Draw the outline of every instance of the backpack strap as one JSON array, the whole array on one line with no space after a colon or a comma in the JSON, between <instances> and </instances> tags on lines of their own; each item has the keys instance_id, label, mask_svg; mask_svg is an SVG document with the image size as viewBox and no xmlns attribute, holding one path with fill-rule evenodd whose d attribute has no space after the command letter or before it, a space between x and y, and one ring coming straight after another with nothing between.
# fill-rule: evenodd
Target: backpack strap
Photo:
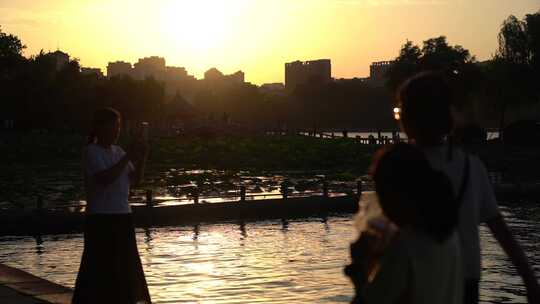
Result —
<instances>
[{"instance_id":1,"label":"backpack strap","mask_svg":"<svg viewBox=\"0 0 540 304\"><path fill-rule=\"evenodd\" d=\"M468 154L465 154L465 163L464 165L462 183L460 189L456 198L458 203L461 204L463 203L464 196L467 189L467 187L470 177L470 158Z\"/></svg>"}]
</instances>

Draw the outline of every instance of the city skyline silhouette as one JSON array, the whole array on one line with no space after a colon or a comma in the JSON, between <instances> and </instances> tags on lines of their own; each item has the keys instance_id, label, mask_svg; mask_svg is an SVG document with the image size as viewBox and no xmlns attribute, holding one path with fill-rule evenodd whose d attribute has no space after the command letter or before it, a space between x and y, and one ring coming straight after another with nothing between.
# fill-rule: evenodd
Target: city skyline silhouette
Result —
<instances>
[{"instance_id":1,"label":"city skyline silhouette","mask_svg":"<svg viewBox=\"0 0 540 304\"><path fill-rule=\"evenodd\" d=\"M214 67L227 74L240 70L246 73L246 81L256 84L284 82L283 63L297 60L332 59L333 78L367 77L371 62L395 59L396 51L407 39L418 43L433 36L446 35L451 43L464 46L481 61L490 59L497 44L497 32L502 20L512 13L521 19L526 13L539 9L535 0L514 2L496 1L372 1L331 1L327 0L307 1L174 1L164 0L150 3L118 1L68 1L58 2L47 0L32 1L17 0L0 4L0 21L3 31L18 34L28 47L25 51L26 56L36 55L42 49L46 51L60 49L81 59L81 66L99 68L104 71L109 61L122 60L133 62L140 58L156 55L165 57L171 66L183 66L199 79L209 68Z\"/></svg>"}]
</instances>

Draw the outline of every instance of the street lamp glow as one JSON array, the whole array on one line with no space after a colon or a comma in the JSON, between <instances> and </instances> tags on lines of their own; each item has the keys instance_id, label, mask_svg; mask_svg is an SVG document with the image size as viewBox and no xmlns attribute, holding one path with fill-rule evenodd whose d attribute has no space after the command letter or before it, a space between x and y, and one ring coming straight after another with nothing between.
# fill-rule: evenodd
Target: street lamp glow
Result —
<instances>
[{"instance_id":1,"label":"street lamp glow","mask_svg":"<svg viewBox=\"0 0 540 304\"><path fill-rule=\"evenodd\" d=\"M396 120L400 120L400 116L401 110L399 107L394 107L393 111L394 115L394 119Z\"/></svg>"}]
</instances>

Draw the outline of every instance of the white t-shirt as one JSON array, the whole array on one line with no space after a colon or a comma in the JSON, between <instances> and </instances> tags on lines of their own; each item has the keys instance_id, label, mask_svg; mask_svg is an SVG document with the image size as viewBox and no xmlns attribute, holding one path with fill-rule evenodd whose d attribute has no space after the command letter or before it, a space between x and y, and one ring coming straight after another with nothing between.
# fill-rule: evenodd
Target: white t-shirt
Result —
<instances>
[{"instance_id":1,"label":"white t-shirt","mask_svg":"<svg viewBox=\"0 0 540 304\"><path fill-rule=\"evenodd\" d=\"M407 229L402 229L380 259L380 269L370 284L366 285L363 295L366 303L388 304L399 303L405 299L407 303L424 304L461 304L463 300L463 284L461 255L457 233L453 234L449 239L442 243L438 243L426 235Z\"/></svg>"},{"instance_id":2,"label":"white t-shirt","mask_svg":"<svg viewBox=\"0 0 540 304\"><path fill-rule=\"evenodd\" d=\"M470 166L470 170L468 184L461 203L460 218L458 228L462 252L464 272L465 279L479 279L481 271L480 242L479 239L479 224L496 217L499 213L494 192L489 180L486 168L478 157L469 154ZM424 148L426 156L434 169L442 171L448 176L453 186L456 196L462 186L464 176L465 158L466 154L460 149L454 146L451 160L448 159L448 147L446 146Z\"/></svg>"},{"instance_id":3,"label":"white t-shirt","mask_svg":"<svg viewBox=\"0 0 540 304\"><path fill-rule=\"evenodd\" d=\"M112 145L110 149L105 148L96 144L88 144L83 151L83 168L87 198L86 212L92 214L122 214L131 213L131 209L128 201L130 181L129 174L135 169L130 161L117 179L108 185L102 185L93 181L93 176L97 173L112 167L120 161L125 154L124 150L120 147L116 145Z\"/></svg>"}]
</instances>

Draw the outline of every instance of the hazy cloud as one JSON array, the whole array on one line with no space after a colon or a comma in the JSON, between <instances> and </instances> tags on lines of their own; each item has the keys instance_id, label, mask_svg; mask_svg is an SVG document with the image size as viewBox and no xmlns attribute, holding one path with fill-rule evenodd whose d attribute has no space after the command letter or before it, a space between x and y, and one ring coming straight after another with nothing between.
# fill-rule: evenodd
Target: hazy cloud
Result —
<instances>
[{"instance_id":1,"label":"hazy cloud","mask_svg":"<svg viewBox=\"0 0 540 304\"><path fill-rule=\"evenodd\" d=\"M354 5L377 6L406 6L415 5L413 6L422 5L446 5L452 2L456 3L461 1L459 0L453 0L455 1L447 0L331 0L329 1L337 4L346 5Z\"/></svg>"},{"instance_id":2,"label":"hazy cloud","mask_svg":"<svg viewBox=\"0 0 540 304\"><path fill-rule=\"evenodd\" d=\"M51 24L56 23L53 21L58 19L58 14L46 13L40 13L26 10L11 8L0 7L0 25L35 27L42 26L47 24Z\"/></svg>"}]
</instances>

